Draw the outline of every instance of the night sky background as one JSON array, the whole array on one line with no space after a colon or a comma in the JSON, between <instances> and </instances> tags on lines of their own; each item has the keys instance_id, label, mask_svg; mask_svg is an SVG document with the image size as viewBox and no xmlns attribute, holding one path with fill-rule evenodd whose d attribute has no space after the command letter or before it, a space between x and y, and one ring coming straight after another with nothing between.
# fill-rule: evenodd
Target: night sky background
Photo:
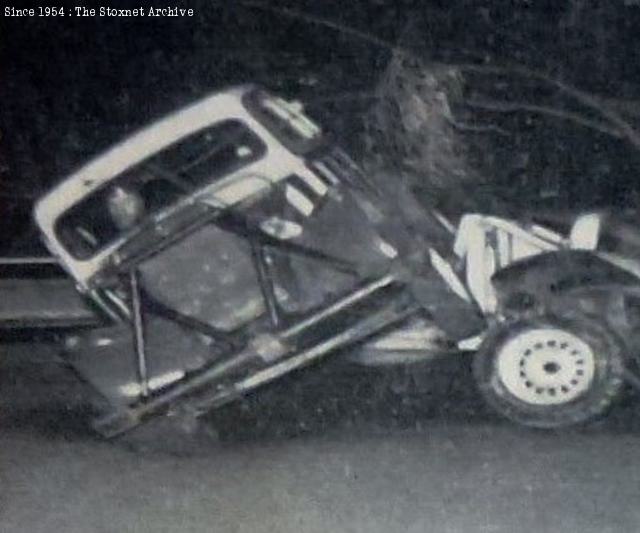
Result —
<instances>
[{"instance_id":1,"label":"night sky background","mask_svg":"<svg viewBox=\"0 0 640 533\"><path fill-rule=\"evenodd\" d=\"M640 3L631 0L547 2L541 1L451 2L386 0L357 1L235 2L194 1L168 4L142 3L156 7L179 6L193 8L196 16L181 18L9 18L0 16L0 253L19 253L36 251L37 235L30 223L30 209L34 198L97 153L153 119L220 88L241 82L256 82L309 103L308 109L358 157L362 157L362 118L371 100L345 96L371 92L390 58L387 46L318 23L317 16L389 43L398 42L409 23L418 28L410 45L430 60L485 64L516 64L550 73L555 77L616 104L631 124L640 126L640 40ZM483 116L511 132L492 141L491 159L496 190L510 191L518 181L512 177L518 173L553 182L558 190L550 207L634 206L637 190L638 150L626 142L544 116L522 113ZM547 105L568 106L553 92L535 93ZM109 7L139 7L140 2L113 2ZM504 94L517 99L522 89L515 85ZM524 194L511 194L515 203L529 200ZM540 189L534 186L527 194L535 195Z\"/></svg>"}]
</instances>

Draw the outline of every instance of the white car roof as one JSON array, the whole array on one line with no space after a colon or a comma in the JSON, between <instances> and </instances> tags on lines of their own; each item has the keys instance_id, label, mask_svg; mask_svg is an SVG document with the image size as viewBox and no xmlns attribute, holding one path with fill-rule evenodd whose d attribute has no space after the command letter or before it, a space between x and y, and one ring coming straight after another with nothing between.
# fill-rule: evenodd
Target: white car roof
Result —
<instances>
[{"instance_id":1,"label":"white car roof","mask_svg":"<svg viewBox=\"0 0 640 533\"><path fill-rule=\"evenodd\" d=\"M253 88L250 86L240 86L212 95L161 119L144 128L90 161L53 188L37 202L34 211L36 222L46 235L57 217L81 199L127 169L185 136L217 121L228 118L246 118L248 114L241 102L243 96Z\"/></svg>"},{"instance_id":2,"label":"white car roof","mask_svg":"<svg viewBox=\"0 0 640 533\"><path fill-rule=\"evenodd\" d=\"M272 154L275 165L284 169L301 162L284 149L280 144L249 112L243 104L242 99L248 93L256 89L254 85L243 85L215 93L199 101L166 116L130 136L90 161L53 188L36 203L34 210L35 220L50 251L82 286L100 269L103 262L113 250L108 248L85 260L74 258L58 239L55 230L56 222L63 213L86 196L126 170L188 135L223 120L234 119L241 120L260 133ZM225 199L234 203L248 194L265 187L265 183L256 179L256 184L240 183L238 187L228 187ZM300 172L305 173L305 169L301 167ZM273 169L276 175L279 169Z\"/></svg>"}]
</instances>

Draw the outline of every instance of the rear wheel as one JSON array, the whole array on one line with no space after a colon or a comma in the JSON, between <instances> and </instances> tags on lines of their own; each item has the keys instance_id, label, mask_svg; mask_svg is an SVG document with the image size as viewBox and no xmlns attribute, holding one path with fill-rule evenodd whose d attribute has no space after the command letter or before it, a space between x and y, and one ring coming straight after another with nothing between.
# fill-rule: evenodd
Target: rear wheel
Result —
<instances>
[{"instance_id":1,"label":"rear wheel","mask_svg":"<svg viewBox=\"0 0 640 533\"><path fill-rule=\"evenodd\" d=\"M623 388L622 372L623 366L622 345L608 329L597 321L584 317L568 319L546 318L508 323L499 326L489 334L474 359L474 375L481 392L489 404L503 415L519 423L533 427L554 428L583 423L604 413L621 393Z\"/></svg>"}]
</instances>

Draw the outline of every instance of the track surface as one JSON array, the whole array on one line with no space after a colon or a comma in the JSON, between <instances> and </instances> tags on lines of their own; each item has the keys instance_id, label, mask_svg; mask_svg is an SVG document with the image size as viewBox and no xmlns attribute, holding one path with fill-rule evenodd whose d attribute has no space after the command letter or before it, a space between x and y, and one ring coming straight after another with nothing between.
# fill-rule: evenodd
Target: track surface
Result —
<instances>
[{"instance_id":1,"label":"track surface","mask_svg":"<svg viewBox=\"0 0 640 533\"><path fill-rule=\"evenodd\" d=\"M466 395L464 371L458 388L451 389L460 402L446 403L444 396L427 395L420 409L394 395L344 401L354 395L354 378L335 375L330 385L304 375L211 418L221 430L218 443L198 433L197 444L179 454L158 444L176 438L175 432L156 432L155 444L146 451L96 439L85 427L82 387L67 373L49 362L51 353L41 347L23 345L5 349L0 447L0 531L5 532L236 532L516 532L636 532L640 530L640 433L632 405L618 412L611 420L586 430L557 433L527 431L468 408L475 402L473 395Z\"/></svg>"}]
</instances>

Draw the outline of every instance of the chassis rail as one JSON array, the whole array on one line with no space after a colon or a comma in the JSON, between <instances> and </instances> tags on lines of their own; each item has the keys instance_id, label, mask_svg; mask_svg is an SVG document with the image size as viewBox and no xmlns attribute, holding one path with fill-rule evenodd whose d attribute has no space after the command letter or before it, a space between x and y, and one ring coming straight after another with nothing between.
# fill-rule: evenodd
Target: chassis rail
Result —
<instances>
[{"instance_id":1,"label":"chassis rail","mask_svg":"<svg viewBox=\"0 0 640 533\"><path fill-rule=\"evenodd\" d=\"M393 276L385 276L353 292L327 307L281 332L258 339L260 346L253 343L223 360L197 372L190 373L174 384L146 398L142 397L138 402L125 409L116 410L94 421L94 429L106 437L114 437L132 429L149 418L179 407L197 416L234 400L246 393L285 374L318 360L334 351L364 339L418 312L421 308L404 289L390 298L386 295L383 305L377 304L377 310L331 336L303 349L293 348L297 336L322 322L339 314L355 305L378 296L381 291L395 284ZM243 371L246 375L230 379Z\"/></svg>"}]
</instances>

